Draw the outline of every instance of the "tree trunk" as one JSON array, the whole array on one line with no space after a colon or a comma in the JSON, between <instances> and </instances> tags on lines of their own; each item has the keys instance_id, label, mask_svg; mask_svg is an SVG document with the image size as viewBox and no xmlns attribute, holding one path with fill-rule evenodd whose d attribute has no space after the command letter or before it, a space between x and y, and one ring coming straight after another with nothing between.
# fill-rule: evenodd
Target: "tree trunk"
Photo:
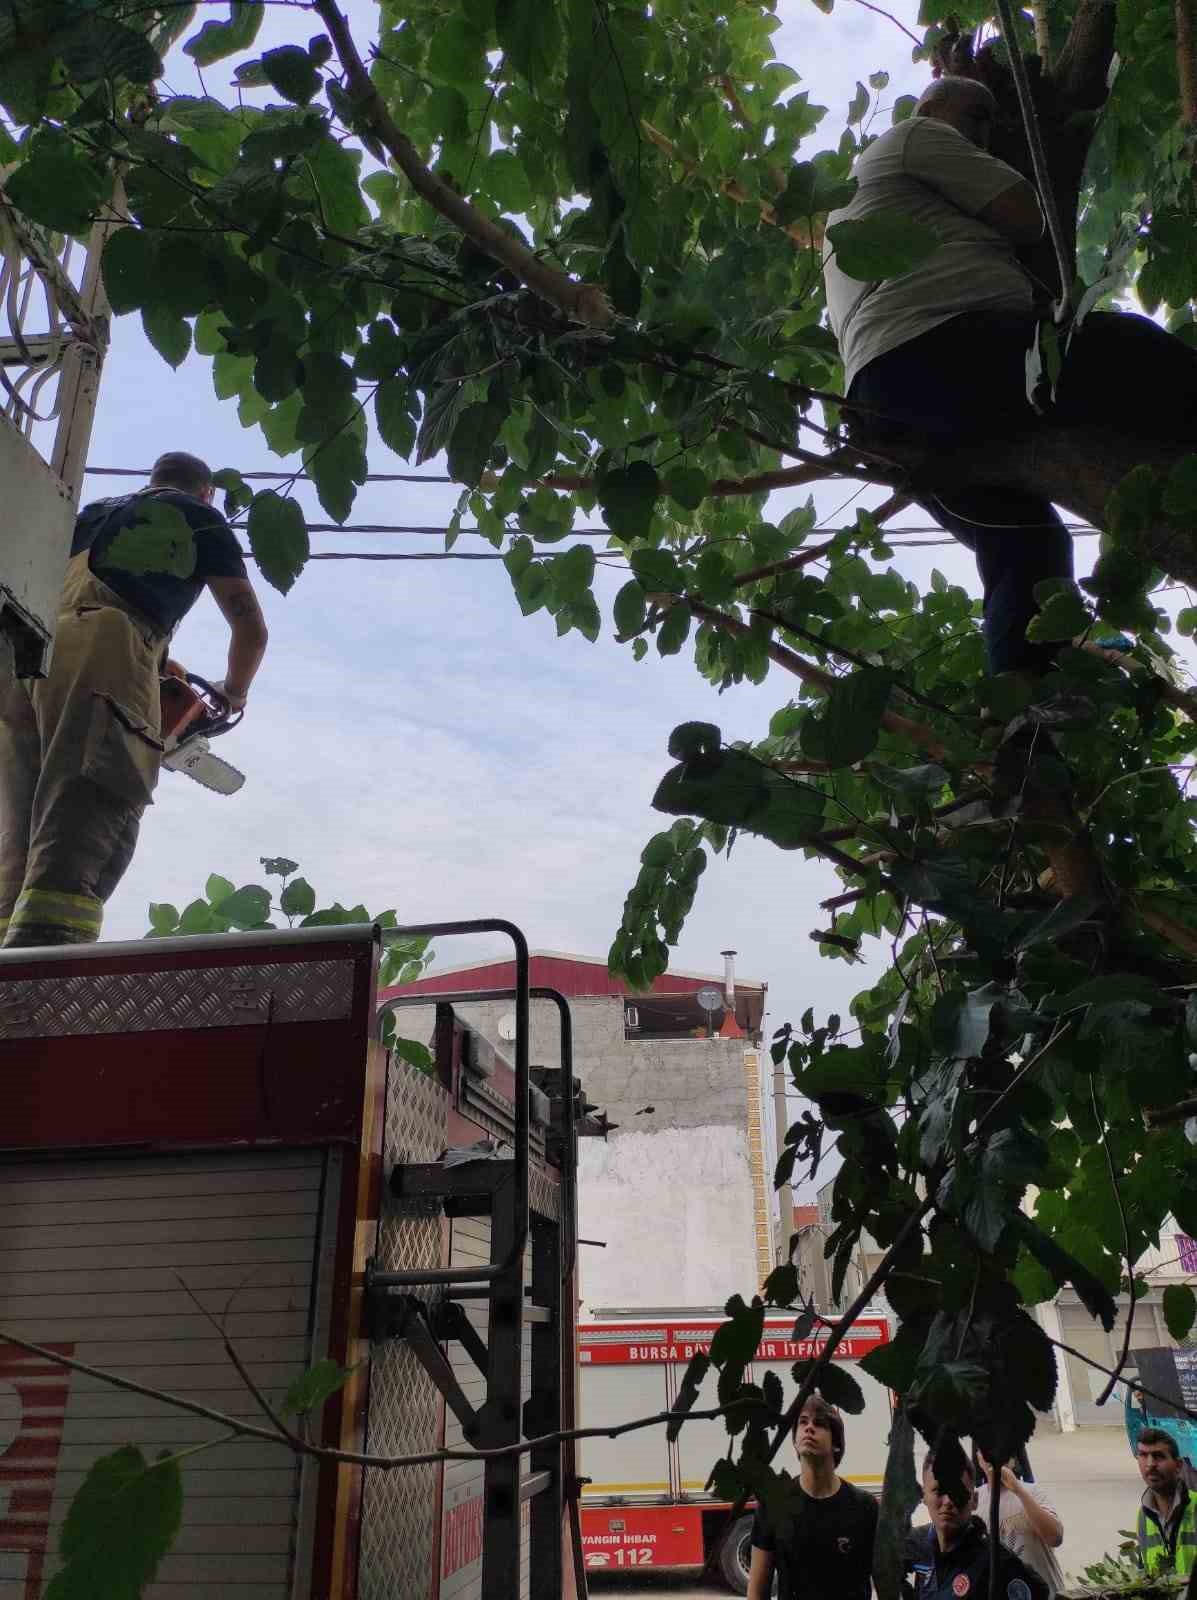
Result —
<instances>
[{"instance_id":1,"label":"tree trunk","mask_svg":"<svg viewBox=\"0 0 1197 1600\"><path fill-rule=\"evenodd\" d=\"M1162 476L1197 448L1197 440L1137 440L1118 429L1044 426L1026 434L988 441L984 454L971 455L956 477L942 456L932 456L886 443L884 454L911 473L912 480L900 485L917 500L920 484L934 483L936 493L947 493L955 483L1020 489L1047 498L1099 528L1104 527L1108 497L1130 470L1144 464ZM1138 533L1122 535L1120 543L1143 554L1174 580L1197 587L1197 530L1160 522Z\"/></svg>"}]
</instances>

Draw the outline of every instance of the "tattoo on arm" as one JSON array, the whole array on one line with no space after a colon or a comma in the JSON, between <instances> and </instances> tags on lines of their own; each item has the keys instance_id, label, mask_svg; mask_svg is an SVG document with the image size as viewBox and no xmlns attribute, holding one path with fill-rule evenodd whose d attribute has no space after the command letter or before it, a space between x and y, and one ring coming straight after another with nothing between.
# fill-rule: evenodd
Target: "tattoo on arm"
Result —
<instances>
[{"instance_id":1,"label":"tattoo on arm","mask_svg":"<svg viewBox=\"0 0 1197 1600\"><path fill-rule=\"evenodd\" d=\"M255 619L259 614L259 608L255 596L249 592L241 592L232 597L229 604L229 610L232 617L238 620Z\"/></svg>"}]
</instances>

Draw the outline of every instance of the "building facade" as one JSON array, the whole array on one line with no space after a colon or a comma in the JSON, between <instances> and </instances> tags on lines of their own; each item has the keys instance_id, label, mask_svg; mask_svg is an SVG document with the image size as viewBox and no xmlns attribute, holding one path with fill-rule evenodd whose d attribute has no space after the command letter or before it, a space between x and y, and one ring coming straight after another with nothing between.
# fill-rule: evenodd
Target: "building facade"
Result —
<instances>
[{"instance_id":1,"label":"building facade","mask_svg":"<svg viewBox=\"0 0 1197 1600\"><path fill-rule=\"evenodd\" d=\"M722 976L673 971L659 977L648 994L631 994L599 958L541 951L531 957L531 985L556 988L571 1001L575 1074L613 1125L607 1138L581 1141L578 1172L580 1281L584 1314L684 1307L719 1307L732 1293L751 1294L775 1264L776 1241L772 1189L772 1105L767 1103L768 1057L759 1047L768 986L735 977L730 952ZM437 971L387 996L427 995L430 1005L401 1013L400 1034L426 1043L433 1033L436 994L511 987L514 963L499 961ZM500 1051L509 1050L515 1019L510 1001L488 1001L454 1008ZM559 1016L552 1003L531 1001L531 1061L547 1067L559 1067Z\"/></svg>"}]
</instances>

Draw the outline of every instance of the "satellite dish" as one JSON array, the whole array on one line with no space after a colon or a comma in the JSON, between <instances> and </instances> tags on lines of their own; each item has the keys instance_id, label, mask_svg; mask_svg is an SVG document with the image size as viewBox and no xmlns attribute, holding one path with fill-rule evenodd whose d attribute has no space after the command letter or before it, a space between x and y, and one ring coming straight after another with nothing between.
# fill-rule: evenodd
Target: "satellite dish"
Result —
<instances>
[{"instance_id":1,"label":"satellite dish","mask_svg":"<svg viewBox=\"0 0 1197 1600\"><path fill-rule=\"evenodd\" d=\"M723 1008L724 998L721 990L712 986L706 986L698 991L696 996L697 1002L702 1009L710 1013Z\"/></svg>"},{"instance_id":2,"label":"satellite dish","mask_svg":"<svg viewBox=\"0 0 1197 1600\"><path fill-rule=\"evenodd\" d=\"M514 1012L508 1012L500 1017L497 1024L497 1031L500 1039L506 1042L510 1042L514 1040L516 1032L516 1018Z\"/></svg>"}]
</instances>

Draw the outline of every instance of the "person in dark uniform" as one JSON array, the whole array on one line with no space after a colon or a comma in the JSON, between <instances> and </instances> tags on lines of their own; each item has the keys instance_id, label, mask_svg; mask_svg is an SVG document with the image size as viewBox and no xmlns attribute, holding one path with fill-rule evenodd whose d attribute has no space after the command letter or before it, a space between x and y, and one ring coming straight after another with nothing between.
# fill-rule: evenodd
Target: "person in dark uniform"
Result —
<instances>
[{"instance_id":1,"label":"person in dark uniform","mask_svg":"<svg viewBox=\"0 0 1197 1600\"><path fill-rule=\"evenodd\" d=\"M930 1453L923 1465L923 1497L932 1525L912 1532L906 1553L906 1593L914 1600L988 1600L990 1548L986 1529L975 1513L977 1498L972 1469L964 1467L962 1489L952 1495L937 1479L934 1453ZM1001 1600L1050 1600L1050 1590L1042 1577L1003 1545L998 1545L998 1594Z\"/></svg>"},{"instance_id":2,"label":"person in dark uniform","mask_svg":"<svg viewBox=\"0 0 1197 1600\"><path fill-rule=\"evenodd\" d=\"M79 516L60 602L51 667L45 680L17 679L11 660L0 661L0 935L6 948L95 941L99 937L103 906L130 864L142 815L156 787L162 756L159 675L168 666L167 645L174 630L207 586L230 627L227 673L217 688L233 708L242 708L265 651L267 630L235 536L212 504L214 485L207 464L182 451L160 456L146 489L88 506ZM163 572L133 573L112 557L119 534L137 526L154 502L175 508L191 531L196 563L187 578Z\"/></svg>"},{"instance_id":3,"label":"person in dark uniform","mask_svg":"<svg viewBox=\"0 0 1197 1600\"><path fill-rule=\"evenodd\" d=\"M770 1600L776 1573L778 1600L870 1600L873 1550L878 1519L878 1502L871 1493L841 1479L836 1471L845 1453L844 1424L839 1414L816 1394L806 1402L795 1424L794 1441L800 1464L793 1532L786 1540L777 1539L759 1509L754 1522L748 1600Z\"/></svg>"}]
</instances>

